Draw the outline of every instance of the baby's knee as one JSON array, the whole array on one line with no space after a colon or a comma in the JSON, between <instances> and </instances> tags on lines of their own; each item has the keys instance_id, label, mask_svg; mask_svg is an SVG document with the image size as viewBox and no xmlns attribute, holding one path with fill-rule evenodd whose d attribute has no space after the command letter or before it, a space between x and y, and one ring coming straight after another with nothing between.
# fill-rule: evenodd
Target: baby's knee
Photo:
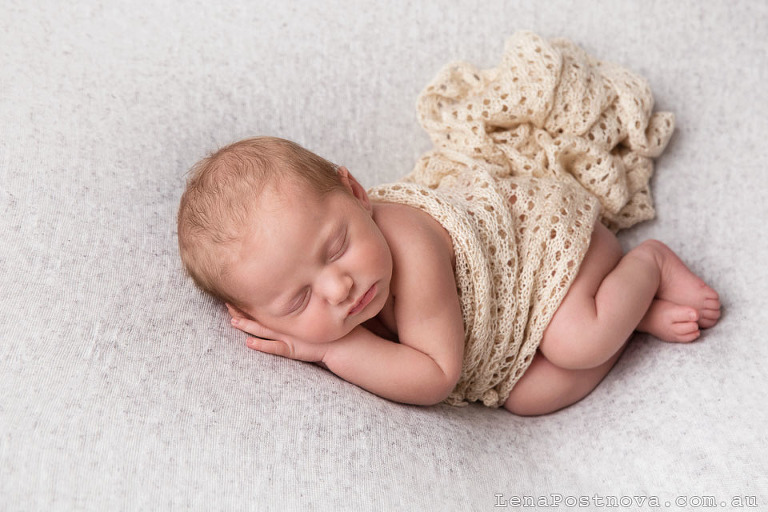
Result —
<instances>
[{"instance_id":1,"label":"baby's knee","mask_svg":"<svg viewBox=\"0 0 768 512\"><path fill-rule=\"evenodd\" d=\"M541 403L533 401L524 396L511 394L504 404L504 408L515 415L522 416L535 416L550 413L551 411L543 407Z\"/></svg>"},{"instance_id":2,"label":"baby's knee","mask_svg":"<svg viewBox=\"0 0 768 512\"><path fill-rule=\"evenodd\" d=\"M607 260L613 262L614 266L621 259L624 254L624 252L618 239L615 234L608 229L605 225L598 221L595 225L593 232L591 244L599 244L602 256Z\"/></svg>"},{"instance_id":3,"label":"baby's knee","mask_svg":"<svg viewBox=\"0 0 768 512\"><path fill-rule=\"evenodd\" d=\"M659 240L649 239L644 241L630 251L627 255L644 262L651 267L661 267L661 256L664 252L665 244Z\"/></svg>"},{"instance_id":4,"label":"baby's knee","mask_svg":"<svg viewBox=\"0 0 768 512\"><path fill-rule=\"evenodd\" d=\"M576 327L568 332L546 333L540 344L539 349L546 359L559 368L570 370L576 370L591 369L604 363L612 354L605 350L606 342L598 338L600 333L592 333L588 330Z\"/></svg>"}]
</instances>

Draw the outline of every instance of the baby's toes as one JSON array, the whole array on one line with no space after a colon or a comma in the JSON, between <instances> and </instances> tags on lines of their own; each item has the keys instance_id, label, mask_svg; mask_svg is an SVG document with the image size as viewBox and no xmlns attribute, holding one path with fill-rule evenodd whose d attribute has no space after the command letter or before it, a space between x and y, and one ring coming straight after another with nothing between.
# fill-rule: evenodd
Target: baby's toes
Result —
<instances>
[{"instance_id":1,"label":"baby's toes","mask_svg":"<svg viewBox=\"0 0 768 512\"><path fill-rule=\"evenodd\" d=\"M714 295L704 299L703 307L707 309L714 309L718 310L722 307L718 296L715 292Z\"/></svg>"},{"instance_id":2,"label":"baby's toes","mask_svg":"<svg viewBox=\"0 0 768 512\"><path fill-rule=\"evenodd\" d=\"M703 329L710 328L717 324L721 316L721 310L718 303L717 307L707 307L701 310L699 319L698 324Z\"/></svg>"},{"instance_id":3,"label":"baby's toes","mask_svg":"<svg viewBox=\"0 0 768 512\"><path fill-rule=\"evenodd\" d=\"M673 324L671 329L673 336L669 341L684 343L692 342L693 341L700 337L699 325L694 321L686 321Z\"/></svg>"},{"instance_id":4,"label":"baby's toes","mask_svg":"<svg viewBox=\"0 0 768 512\"><path fill-rule=\"evenodd\" d=\"M699 313L695 308L687 306L675 305L675 307L669 309L669 321L676 325L677 324L692 324L696 325L696 323L699 319Z\"/></svg>"},{"instance_id":5,"label":"baby's toes","mask_svg":"<svg viewBox=\"0 0 768 512\"><path fill-rule=\"evenodd\" d=\"M699 326L697 322L699 319L699 314L694 308L683 306L679 306L669 310L670 319L668 339L665 341L684 343L693 341L700 336Z\"/></svg>"}]
</instances>

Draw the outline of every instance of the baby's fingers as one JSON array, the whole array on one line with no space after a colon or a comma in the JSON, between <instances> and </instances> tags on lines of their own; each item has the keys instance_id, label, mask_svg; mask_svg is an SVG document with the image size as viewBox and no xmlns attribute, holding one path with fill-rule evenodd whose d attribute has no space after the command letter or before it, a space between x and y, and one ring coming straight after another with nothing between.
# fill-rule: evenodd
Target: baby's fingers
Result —
<instances>
[{"instance_id":1,"label":"baby's fingers","mask_svg":"<svg viewBox=\"0 0 768 512\"><path fill-rule=\"evenodd\" d=\"M276 337L272 331L264 327L256 321L241 317L233 317L231 320L231 325L247 334L260 338L272 339Z\"/></svg>"},{"instance_id":2,"label":"baby's fingers","mask_svg":"<svg viewBox=\"0 0 768 512\"><path fill-rule=\"evenodd\" d=\"M249 337L246 343L249 348L274 355L285 357L291 357L291 350L287 344L278 340L271 340L259 338Z\"/></svg>"}]
</instances>

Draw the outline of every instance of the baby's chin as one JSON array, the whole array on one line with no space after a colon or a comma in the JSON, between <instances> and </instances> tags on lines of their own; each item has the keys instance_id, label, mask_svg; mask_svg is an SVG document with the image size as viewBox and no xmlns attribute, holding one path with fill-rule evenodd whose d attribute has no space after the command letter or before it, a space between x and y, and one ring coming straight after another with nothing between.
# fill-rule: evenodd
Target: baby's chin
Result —
<instances>
[{"instance_id":1,"label":"baby's chin","mask_svg":"<svg viewBox=\"0 0 768 512\"><path fill-rule=\"evenodd\" d=\"M346 336L356 328L371 318L363 318L361 321L357 321L332 334L317 335L305 338L309 340L312 343L322 344L323 343L332 343ZM375 314L370 317L372 318L376 316Z\"/></svg>"},{"instance_id":2,"label":"baby's chin","mask_svg":"<svg viewBox=\"0 0 768 512\"><path fill-rule=\"evenodd\" d=\"M331 333L314 333L303 336L299 335L300 338L305 340L310 343L315 344L322 344L335 342L349 334L357 325L353 325L348 328L341 329Z\"/></svg>"},{"instance_id":3,"label":"baby's chin","mask_svg":"<svg viewBox=\"0 0 768 512\"><path fill-rule=\"evenodd\" d=\"M354 320L344 324L344 326L332 333L307 333L301 338L311 343L318 344L335 342L346 336L359 326L364 326L365 322L369 321L378 315L384 308L384 303L379 307L369 308L365 315L358 316Z\"/></svg>"}]
</instances>

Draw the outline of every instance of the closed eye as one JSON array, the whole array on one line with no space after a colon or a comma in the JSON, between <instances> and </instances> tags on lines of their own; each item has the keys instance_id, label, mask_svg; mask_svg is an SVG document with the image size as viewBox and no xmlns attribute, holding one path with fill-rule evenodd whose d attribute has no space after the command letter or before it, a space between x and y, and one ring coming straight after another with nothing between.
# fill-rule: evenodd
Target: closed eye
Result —
<instances>
[{"instance_id":1,"label":"closed eye","mask_svg":"<svg viewBox=\"0 0 768 512\"><path fill-rule=\"evenodd\" d=\"M330 261L334 261L340 258L344 253L348 246L348 238L346 229L334 245L330 252L332 256L330 257Z\"/></svg>"},{"instance_id":2,"label":"closed eye","mask_svg":"<svg viewBox=\"0 0 768 512\"><path fill-rule=\"evenodd\" d=\"M292 302L288 309L287 314L291 315L300 313L306 306L309 301L310 296L311 292L309 288L307 288Z\"/></svg>"}]
</instances>

